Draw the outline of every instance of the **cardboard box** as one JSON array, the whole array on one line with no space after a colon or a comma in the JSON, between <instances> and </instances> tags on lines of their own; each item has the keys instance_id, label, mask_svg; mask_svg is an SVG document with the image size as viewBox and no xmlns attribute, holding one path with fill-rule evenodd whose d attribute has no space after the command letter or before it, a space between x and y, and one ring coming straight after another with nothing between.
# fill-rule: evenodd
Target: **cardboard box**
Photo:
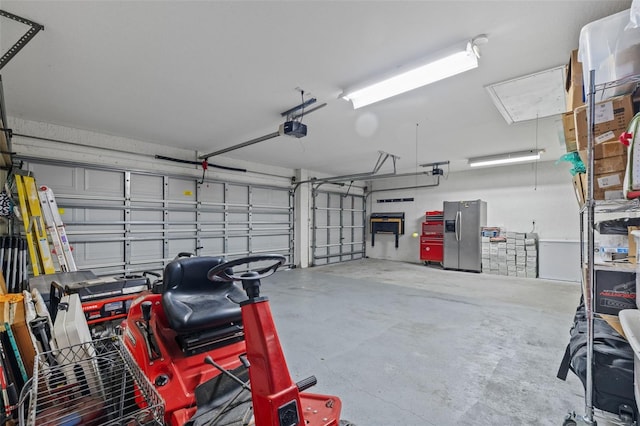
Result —
<instances>
[{"instance_id":1,"label":"cardboard box","mask_svg":"<svg viewBox=\"0 0 640 426\"><path fill-rule=\"evenodd\" d=\"M620 173L624 178L627 162L627 157L626 148L620 143L615 142L613 143L607 143L600 145L595 145L594 154L598 154L598 156L606 155L606 157L602 157L594 159L594 166L596 177L601 177L605 175L611 175ZM584 164L587 164L587 156L586 149L578 152ZM610 154L621 152L620 145L622 148L622 155L614 156L608 156ZM596 184L595 186L596 190L604 188ZM622 184L622 178L619 179L619 184ZM613 183L608 186L614 185L616 183Z\"/></svg>"},{"instance_id":2,"label":"cardboard box","mask_svg":"<svg viewBox=\"0 0 640 426\"><path fill-rule=\"evenodd\" d=\"M597 173L594 177L594 190L615 190L622 189L622 185L624 178L624 171L619 171L617 172L609 173L598 175Z\"/></svg>"},{"instance_id":3,"label":"cardboard box","mask_svg":"<svg viewBox=\"0 0 640 426\"><path fill-rule=\"evenodd\" d=\"M604 190L594 190L594 200L619 200L624 199L623 191L621 186L621 187Z\"/></svg>"},{"instance_id":4,"label":"cardboard box","mask_svg":"<svg viewBox=\"0 0 640 426\"><path fill-rule=\"evenodd\" d=\"M594 160L611 157L619 156L627 154L627 147L625 146L617 140L599 143L594 145ZM586 148L579 151L579 154L581 159L586 166L587 162L587 153Z\"/></svg>"},{"instance_id":5,"label":"cardboard box","mask_svg":"<svg viewBox=\"0 0 640 426\"><path fill-rule=\"evenodd\" d=\"M595 105L594 135L596 144L617 139L621 133L625 131L634 114L631 94L605 100ZM578 150L582 150L587 148L588 129L587 122L587 109L585 105L575 109L574 113L576 137Z\"/></svg>"},{"instance_id":6,"label":"cardboard box","mask_svg":"<svg viewBox=\"0 0 640 426\"><path fill-rule=\"evenodd\" d=\"M29 326L26 322L24 303L23 301L15 304L14 317L11 326L16 342L28 376L31 377L33 372L34 363L36 354L29 330Z\"/></svg>"},{"instance_id":7,"label":"cardboard box","mask_svg":"<svg viewBox=\"0 0 640 426\"><path fill-rule=\"evenodd\" d=\"M628 254L628 258L630 263L637 263L637 250L636 237L631 233L634 231L640 231L640 226L628 226L628 245L629 249Z\"/></svg>"},{"instance_id":8,"label":"cardboard box","mask_svg":"<svg viewBox=\"0 0 640 426\"><path fill-rule=\"evenodd\" d=\"M596 144L594 147L594 158L599 159L618 156L627 155L627 147L621 143L617 140Z\"/></svg>"},{"instance_id":9,"label":"cardboard box","mask_svg":"<svg viewBox=\"0 0 640 426\"><path fill-rule=\"evenodd\" d=\"M624 198L622 190L623 189L622 184L624 177L624 171L612 173L594 176L594 200L607 200L620 199Z\"/></svg>"},{"instance_id":10,"label":"cardboard box","mask_svg":"<svg viewBox=\"0 0 640 426\"><path fill-rule=\"evenodd\" d=\"M572 51L566 70L565 86L567 111L571 111L580 106L584 105L583 72L582 63L578 61L578 49Z\"/></svg>"},{"instance_id":11,"label":"cardboard box","mask_svg":"<svg viewBox=\"0 0 640 426\"><path fill-rule=\"evenodd\" d=\"M594 175L602 175L622 171L623 173L626 169L627 162L627 158L626 154L624 155L619 155L619 156L603 158L595 160L594 165Z\"/></svg>"},{"instance_id":12,"label":"cardboard box","mask_svg":"<svg viewBox=\"0 0 640 426\"><path fill-rule=\"evenodd\" d=\"M622 336L626 338L618 316L614 315L598 314L598 316L604 320Z\"/></svg>"},{"instance_id":13,"label":"cardboard box","mask_svg":"<svg viewBox=\"0 0 640 426\"><path fill-rule=\"evenodd\" d=\"M624 171L594 176L594 200L602 200L623 199L622 184L624 176ZM580 206L583 206L587 197L587 187L586 174L576 174L572 181L577 200Z\"/></svg>"},{"instance_id":14,"label":"cardboard box","mask_svg":"<svg viewBox=\"0 0 640 426\"><path fill-rule=\"evenodd\" d=\"M562 114L562 119L564 134L565 144L567 152L573 152L578 150L577 146L575 128L575 123L573 110Z\"/></svg>"},{"instance_id":15,"label":"cardboard box","mask_svg":"<svg viewBox=\"0 0 640 426\"><path fill-rule=\"evenodd\" d=\"M594 311L601 314L617 315L620 310L625 309L636 309L636 272L600 270L595 270L595 291L596 297Z\"/></svg>"}]
</instances>

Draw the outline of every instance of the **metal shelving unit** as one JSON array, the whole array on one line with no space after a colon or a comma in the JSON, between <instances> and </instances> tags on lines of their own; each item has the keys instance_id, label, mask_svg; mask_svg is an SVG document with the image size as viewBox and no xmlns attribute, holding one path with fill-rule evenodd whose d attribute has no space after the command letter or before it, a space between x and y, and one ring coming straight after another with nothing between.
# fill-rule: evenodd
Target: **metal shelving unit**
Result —
<instances>
[{"instance_id":1,"label":"metal shelving unit","mask_svg":"<svg viewBox=\"0 0 640 426\"><path fill-rule=\"evenodd\" d=\"M640 85L640 75L631 76L626 78L601 84L595 86L595 71L591 70L589 76L589 88L587 93L587 117L588 133L587 156L587 195L585 205L580 211L580 238L581 254L580 265L587 265L587 273L583 275L584 283L583 289L587 322L587 362L585 388L585 416L579 416L574 413L568 415L563 426L584 425L596 425L596 410L593 403L594 322L595 300L595 271L599 267L594 260L595 247L594 236L596 214L634 212L640 211L640 203L639 199L631 200L617 200L597 201L593 199L594 193L594 147L595 143L594 136L595 111L594 107L597 94L616 87L632 84ZM613 413L609 413L598 410L598 416L607 424L627 426L637 425L634 421L619 416ZM584 239L585 231L587 236L586 257L584 252L585 248ZM586 212L587 218L587 227L586 231L584 217ZM628 271L629 267L618 266Z\"/></svg>"}]
</instances>

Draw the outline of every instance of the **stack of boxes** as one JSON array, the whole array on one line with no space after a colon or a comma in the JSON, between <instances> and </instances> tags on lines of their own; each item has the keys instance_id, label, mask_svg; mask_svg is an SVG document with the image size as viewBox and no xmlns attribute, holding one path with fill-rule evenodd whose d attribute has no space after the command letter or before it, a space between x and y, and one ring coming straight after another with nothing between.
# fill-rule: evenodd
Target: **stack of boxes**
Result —
<instances>
[{"instance_id":1,"label":"stack of boxes","mask_svg":"<svg viewBox=\"0 0 640 426\"><path fill-rule=\"evenodd\" d=\"M623 198L622 187L627 161L627 148L616 140L601 143L594 146L594 199L601 200L619 199ZM576 195L581 206L584 202L586 191L586 175L582 174L577 174L573 179ZM586 150L579 150L580 157L585 164L587 163L587 155Z\"/></svg>"},{"instance_id":2,"label":"stack of boxes","mask_svg":"<svg viewBox=\"0 0 640 426\"><path fill-rule=\"evenodd\" d=\"M497 259L498 265L498 275L508 275L507 260L507 245L506 241L497 241L498 251L498 255Z\"/></svg>"},{"instance_id":3,"label":"stack of boxes","mask_svg":"<svg viewBox=\"0 0 640 426\"><path fill-rule=\"evenodd\" d=\"M594 200L623 199L622 185L627 163L627 148L618 141L619 135L626 131L627 127L634 115L633 94L627 94L621 96L611 97L595 104L594 137ZM562 117L565 141L567 152L578 152L583 163L587 167L587 147L589 130L587 123L587 108L584 102L583 90L584 85L582 64L577 60L577 49L572 54L567 68L566 85L566 98L568 111ZM578 201L582 207L584 203L587 188L585 175L580 173L574 176L573 183Z\"/></svg>"},{"instance_id":4,"label":"stack of boxes","mask_svg":"<svg viewBox=\"0 0 640 426\"><path fill-rule=\"evenodd\" d=\"M497 274L499 269L497 259L498 249L497 244L490 244L490 237L482 237L482 270L488 273Z\"/></svg>"},{"instance_id":5,"label":"stack of boxes","mask_svg":"<svg viewBox=\"0 0 640 426\"><path fill-rule=\"evenodd\" d=\"M513 232L505 232L500 235L493 237L484 236L482 244L482 260L483 272L496 275L536 278L538 265L537 259L537 235Z\"/></svg>"},{"instance_id":6,"label":"stack of boxes","mask_svg":"<svg viewBox=\"0 0 640 426\"><path fill-rule=\"evenodd\" d=\"M537 248L538 238L537 234L530 233L525 235L524 244L526 254L525 275L528 278L538 278L538 259Z\"/></svg>"},{"instance_id":7,"label":"stack of boxes","mask_svg":"<svg viewBox=\"0 0 640 426\"><path fill-rule=\"evenodd\" d=\"M596 109L594 157L594 200L623 199L622 188L627 162L627 148L618 141L619 135L625 131L633 116L633 105L631 95L625 95L596 104ZM587 164L587 114L586 107L579 107L575 111L576 136L579 153L583 163Z\"/></svg>"},{"instance_id":8,"label":"stack of boxes","mask_svg":"<svg viewBox=\"0 0 640 426\"><path fill-rule=\"evenodd\" d=\"M566 87L566 100L567 112L562 115L565 143L567 152L573 152L578 151L577 145L574 114L574 109L585 105L583 91L583 72L582 63L578 61L578 50L574 50L571 55L569 62L566 68Z\"/></svg>"},{"instance_id":9,"label":"stack of boxes","mask_svg":"<svg viewBox=\"0 0 640 426\"><path fill-rule=\"evenodd\" d=\"M514 233L515 246L516 254L516 272L518 277L526 277L526 252L524 243L525 243L525 233Z\"/></svg>"},{"instance_id":10,"label":"stack of boxes","mask_svg":"<svg viewBox=\"0 0 640 426\"><path fill-rule=\"evenodd\" d=\"M507 239L506 243L507 247L507 276L517 276L517 252L516 247L515 232L507 232Z\"/></svg>"}]
</instances>

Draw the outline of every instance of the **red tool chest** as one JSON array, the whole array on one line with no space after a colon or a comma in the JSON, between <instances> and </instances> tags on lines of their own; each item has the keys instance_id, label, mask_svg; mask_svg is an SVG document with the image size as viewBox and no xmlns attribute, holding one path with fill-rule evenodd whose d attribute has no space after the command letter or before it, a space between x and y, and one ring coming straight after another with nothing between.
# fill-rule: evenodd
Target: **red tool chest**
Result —
<instances>
[{"instance_id":1,"label":"red tool chest","mask_svg":"<svg viewBox=\"0 0 640 426\"><path fill-rule=\"evenodd\" d=\"M444 230L443 211L427 211L425 214L425 220L422 224L422 234L420 240L420 259L426 263L429 262L443 263L443 234Z\"/></svg>"}]
</instances>

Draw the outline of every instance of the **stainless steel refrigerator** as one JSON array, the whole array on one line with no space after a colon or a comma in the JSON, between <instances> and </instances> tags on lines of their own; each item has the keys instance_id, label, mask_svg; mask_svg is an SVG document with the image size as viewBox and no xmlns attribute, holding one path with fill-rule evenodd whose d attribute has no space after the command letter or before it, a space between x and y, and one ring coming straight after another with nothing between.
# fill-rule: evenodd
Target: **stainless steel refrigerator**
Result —
<instances>
[{"instance_id":1,"label":"stainless steel refrigerator","mask_svg":"<svg viewBox=\"0 0 640 426\"><path fill-rule=\"evenodd\" d=\"M481 272L482 246L481 227L486 226L486 202L478 200L470 201L444 202L444 226L445 224L443 266L448 269L454 269Z\"/></svg>"}]
</instances>

